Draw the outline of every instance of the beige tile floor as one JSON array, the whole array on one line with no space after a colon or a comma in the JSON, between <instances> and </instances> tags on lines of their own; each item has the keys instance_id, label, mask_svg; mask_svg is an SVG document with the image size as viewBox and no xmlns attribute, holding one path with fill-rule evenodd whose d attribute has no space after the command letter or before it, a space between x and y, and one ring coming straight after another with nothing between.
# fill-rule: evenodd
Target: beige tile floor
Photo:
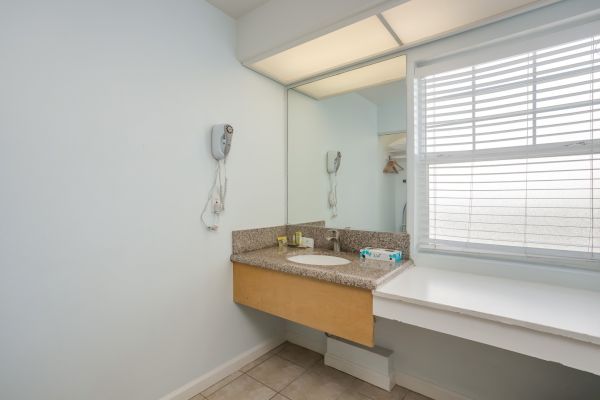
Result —
<instances>
[{"instance_id":1,"label":"beige tile floor","mask_svg":"<svg viewBox=\"0 0 600 400\"><path fill-rule=\"evenodd\" d=\"M397 385L390 393L342 372L324 365L322 355L290 343L285 343L242 368L189 400L356 400L431 400L426 397Z\"/></svg>"}]
</instances>

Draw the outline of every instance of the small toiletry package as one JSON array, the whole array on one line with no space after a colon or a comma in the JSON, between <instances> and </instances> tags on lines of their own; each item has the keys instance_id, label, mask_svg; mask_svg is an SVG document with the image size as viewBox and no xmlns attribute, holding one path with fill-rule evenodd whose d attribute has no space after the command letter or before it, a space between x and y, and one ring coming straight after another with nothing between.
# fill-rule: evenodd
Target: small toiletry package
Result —
<instances>
[{"instance_id":1,"label":"small toiletry package","mask_svg":"<svg viewBox=\"0 0 600 400\"><path fill-rule=\"evenodd\" d=\"M277 240L279 247L282 247L287 245L288 243L287 236L279 236L278 235Z\"/></svg>"},{"instance_id":2,"label":"small toiletry package","mask_svg":"<svg viewBox=\"0 0 600 400\"><path fill-rule=\"evenodd\" d=\"M367 247L360 250L360 255L361 259L368 259L375 260L388 261L397 263L401 262L402 258L402 252L398 250L383 249L379 248Z\"/></svg>"},{"instance_id":3,"label":"small toiletry package","mask_svg":"<svg viewBox=\"0 0 600 400\"><path fill-rule=\"evenodd\" d=\"M296 231L293 237L293 244L297 246L300 246L302 241L302 232L300 231Z\"/></svg>"}]
</instances>

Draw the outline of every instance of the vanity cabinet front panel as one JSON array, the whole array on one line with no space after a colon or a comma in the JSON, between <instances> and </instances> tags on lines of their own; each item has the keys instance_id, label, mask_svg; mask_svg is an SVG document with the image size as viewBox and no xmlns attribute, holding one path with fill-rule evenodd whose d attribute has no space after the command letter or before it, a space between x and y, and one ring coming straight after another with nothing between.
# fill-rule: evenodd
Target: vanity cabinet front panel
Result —
<instances>
[{"instance_id":1,"label":"vanity cabinet front panel","mask_svg":"<svg viewBox=\"0 0 600 400\"><path fill-rule=\"evenodd\" d=\"M336 284L332 283L234 262L233 266L234 282L234 302L251 307L313 328L372 348L374 341L373 297L370 290Z\"/></svg>"}]
</instances>

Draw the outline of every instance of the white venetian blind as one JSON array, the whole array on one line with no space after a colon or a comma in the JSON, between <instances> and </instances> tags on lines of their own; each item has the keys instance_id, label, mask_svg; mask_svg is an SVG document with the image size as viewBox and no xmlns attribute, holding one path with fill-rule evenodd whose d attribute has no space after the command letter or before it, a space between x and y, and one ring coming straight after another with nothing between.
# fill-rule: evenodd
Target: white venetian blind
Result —
<instances>
[{"instance_id":1,"label":"white venetian blind","mask_svg":"<svg viewBox=\"0 0 600 400\"><path fill-rule=\"evenodd\" d=\"M418 80L417 124L420 146L422 197L426 199L422 216L420 246L428 248L514 254L535 257L553 257L584 260L600 267L600 35L589 38L465 68L424 77Z\"/></svg>"}]
</instances>

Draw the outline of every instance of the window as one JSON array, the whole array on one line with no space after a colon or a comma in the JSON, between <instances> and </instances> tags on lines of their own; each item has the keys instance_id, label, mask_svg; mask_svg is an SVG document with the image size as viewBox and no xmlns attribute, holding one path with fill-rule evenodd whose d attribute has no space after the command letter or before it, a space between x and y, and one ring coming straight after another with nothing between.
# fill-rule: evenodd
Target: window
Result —
<instances>
[{"instance_id":1,"label":"window","mask_svg":"<svg viewBox=\"0 0 600 400\"><path fill-rule=\"evenodd\" d=\"M585 39L451 71L422 77L417 80L417 123L424 209L421 218L420 248L490 253L524 257L557 259L565 265L581 263L600 267L600 35Z\"/></svg>"}]
</instances>

